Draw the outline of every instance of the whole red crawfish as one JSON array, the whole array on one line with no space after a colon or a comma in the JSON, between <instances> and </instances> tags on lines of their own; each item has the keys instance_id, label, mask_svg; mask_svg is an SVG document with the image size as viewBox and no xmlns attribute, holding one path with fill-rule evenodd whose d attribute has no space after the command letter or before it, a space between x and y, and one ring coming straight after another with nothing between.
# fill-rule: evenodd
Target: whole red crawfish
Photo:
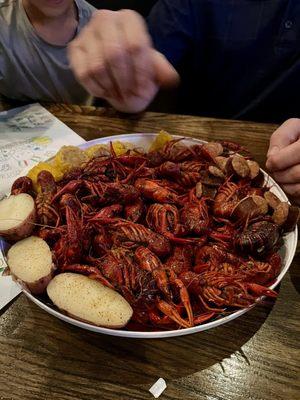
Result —
<instances>
[{"instance_id":1,"label":"whole red crawfish","mask_svg":"<svg viewBox=\"0 0 300 400\"><path fill-rule=\"evenodd\" d=\"M180 279L173 273L169 274L158 258L148 249L140 246L135 252L135 256L138 261L141 268L151 272L158 286L165 298L158 297L156 305L159 310L167 317L183 327L189 327L194 325L192 307L187 289ZM182 318L172 300L171 287L173 285L178 289L180 300L187 313L188 321L187 321Z\"/></svg>"},{"instance_id":2,"label":"whole red crawfish","mask_svg":"<svg viewBox=\"0 0 300 400\"><path fill-rule=\"evenodd\" d=\"M153 230L159 233L168 237L173 237L179 233L180 229L180 223L179 212L175 205L168 204L161 204L155 203L150 206L147 213L146 220L148 226Z\"/></svg>"},{"instance_id":3,"label":"whole red crawfish","mask_svg":"<svg viewBox=\"0 0 300 400\"><path fill-rule=\"evenodd\" d=\"M145 179L139 179L135 182L135 186L145 198L162 203L178 203L179 199L177 193L171 189L166 188L160 185L158 181L151 180Z\"/></svg>"},{"instance_id":4,"label":"whole red crawfish","mask_svg":"<svg viewBox=\"0 0 300 400\"><path fill-rule=\"evenodd\" d=\"M173 251L172 255L168 258L164 264L165 269L172 271L177 275L179 275L184 272L188 271L192 269L194 253L193 250L193 246L189 245L176 245L173 250Z\"/></svg>"},{"instance_id":5,"label":"whole red crawfish","mask_svg":"<svg viewBox=\"0 0 300 400\"><path fill-rule=\"evenodd\" d=\"M180 214L180 219L182 224L188 233L191 233L197 235L202 235L207 231L210 224L209 209L205 197L200 200L196 197L193 191L191 191L188 202L184 204Z\"/></svg>"},{"instance_id":6,"label":"whole red crawfish","mask_svg":"<svg viewBox=\"0 0 300 400\"><path fill-rule=\"evenodd\" d=\"M35 200L38 218L40 223L43 224L53 226L58 226L60 220L60 216L58 210L56 206L51 203L56 194L57 190L57 186L53 176L50 172L46 171L41 171L38 175L37 179L37 183L40 188L40 192L38 193Z\"/></svg>"},{"instance_id":7,"label":"whole red crawfish","mask_svg":"<svg viewBox=\"0 0 300 400\"><path fill-rule=\"evenodd\" d=\"M84 225L83 222L70 207L66 207L66 230L62 233L60 238L53 247L53 251L56 259L56 261L59 267L75 263L80 262L82 256L89 248L91 243L92 229L88 225Z\"/></svg>"},{"instance_id":8,"label":"whole red crawfish","mask_svg":"<svg viewBox=\"0 0 300 400\"><path fill-rule=\"evenodd\" d=\"M241 267L242 270L245 271L248 277L252 281L262 285L271 285L279 274L282 264L281 256L277 253L272 253L274 254L269 255L263 260L256 260L252 258L248 261L244 263Z\"/></svg>"},{"instance_id":9,"label":"whole red crawfish","mask_svg":"<svg viewBox=\"0 0 300 400\"><path fill-rule=\"evenodd\" d=\"M28 177L21 177L17 179L16 179L13 184L11 190L11 195L16 195L22 193L26 193L32 195L33 191L33 185L32 180Z\"/></svg>"},{"instance_id":10,"label":"whole red crawfish","mask_svg":"<svg viewBox=\"0 0 300 400\"><path fill-rule=\"evenodd\" d=\"M125 217L126 219L135 223L139 222L139 221L143 215L145 210L145 206L144 203L141 198L138 198L136 201L131 204L127 204L125 207Z\"/></svg>"},{"instance_id":11,"label":"whole red crawfish","mask_svg":"<svg viewBox=\"0 0 300 400\"><path fill-rule=\"evenodd\" d=\"M181 139L175 139L177 140L172 140L166 143L163 147L159 152L163 159L168 161L179 162L187 160L195 156L195 153L192 148L187 146L182 143L179 143L183 140Z\"/></svg>"},{"instance_id":12,"label":"whole red crawfish","mask_svg":"<svg viewBox=\"0 0 300 400\"><path fill-rule=\"evenodd\" d=\"M255 303L257 299L263 296L273 297L277 297L277 293L266 287L250 281L249 282L245 281L247 276L242 273L228 274L212 271L207 271L202 274L197 274L193 272L187 272L180 275L182 282L188 287L190 292L198 297L207 311L211 311L220 312L225 311L226 307L232 307L243 308L248 307Z\"/></svg>"},{"instance_id":13,"label":"whole red crawfish","mask_svg":"<svg viewBox=\"0 0 300 400\"><path fill-rule=\"evenodd\" d=\"M278 241L280 236L279 231L279 227L275 224L271 222L265 221L259 221L261 222L256 222L250 225L248 228L241 232L237 232L233 240L236 250L244 254L250 254L256 256L260 256L265 254L270 251L274 248Z\"/></svg>"},{"instance_id":14,"label":"whole red crawfish","mask_svg":"<svg viewBox=\"0 0 300 400\"><path fill-rule=\"evenodd\" d=\"M76 194L80 197L82 201L87 202L93 202L95 206L98 205L103 205L114 203L128 204L138 199L140 193L131 185L117 182L109 183L103 183L91 182L87 180L78 179L80 180L72 180L62 187L60 189L52 198L51 202L54 203L59 200L61 196L68 193L72 194Z\"/></svg>"},{"instance_id":15,"label":"whole red crawfish","mask_svg":"<svg viewBox=\"0 0 300 400\"><path fill-rule=\"evenodd\" d=\"M179 212L175 205L167 204L153 204L149 207L146 219L146 221L149 227L153 230L168 238L171 242L179 244L184 244L195 243L199 244L204 242L206 238L194 238L180 237L192 232L189 228L188 222L192 222L189 219L190 214L187 213L187 218L182 218L183 223L180 222L180 217ZM185 207L184 205L183 212L184 216ZM201 225L201 221L199 220L199 226Z\"/></svg>"},{"instance_id":16,"label":"whole red crawfish","mask_svg":"<svg viewBox=\"0 0 300 400\"><path fill-rule=\"evenodd\" d=\"M227 181L220 187L214 201L213 211L215 216L226 218L230 217L234 208L238 202L239 198L238 195L239 185L230 181Z\"/></svg>"},{"instance_id":17,"label":"whole red crawfish","mask_svg":"<svg viewBox=\"0 0 300 400\"><path fill-rule=\"evenodd\" d=\"M171 249L170 243L168 239L161 235L154 232L147 228L143 225L117 218L98 218L97 222L107 226L112 238L114 244L118 247L122 246L123 247L132 248L136 247L140 245L148 245L149 249L160 257L166 256L170 253Z\"/></svg>"},{"instance_id":18,"label":"whole red crawfish","mask_svg":"<svg viewBox=\"0 0 300 400\"><path fill-rule=\"evenodd\" d=\"M181 186L187 188L195 186L197 182L201 179L200 171L203 164L196 162L185 162L181 164L177 164L173 162L167 161L156 168L156 174L160 177L167 178L171 179Z\"/></svg>"}]
</instances>

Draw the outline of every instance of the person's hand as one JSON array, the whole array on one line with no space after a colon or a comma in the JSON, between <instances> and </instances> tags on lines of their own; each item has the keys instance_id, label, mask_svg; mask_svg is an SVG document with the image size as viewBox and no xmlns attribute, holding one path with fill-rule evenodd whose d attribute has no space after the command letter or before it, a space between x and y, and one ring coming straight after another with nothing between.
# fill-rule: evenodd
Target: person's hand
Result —
<instances>
[{"instance_id":1,"label":"person's hand","mask_svg":"<svg viewBox=\"0 0 300 400\"><path fill-rule=\"evenodd\" d=\"M127 112L138 112L144 110L153 99L160 87L166 87L176 85L179 80L179 75L173 67L162 54L154 50L143 18L135 12L130 10L123 10L116 12L101 10L94 13L90 21L78 36L70 44L68 50L70 65L77 79L91 95L105 99L114 107L120 111Z\"/></svg>"},{"instance_id":2,"label":"person's hand","mask_svg":"<svg viewBox=\"0 0 300 400\"><path fill-rule=\"evenodd\" d=\"M300 204L300 119L292 118L283 123L271 136L269 149L267 155L267 159L266 166L269 171L273 173L274 178L281 186L285 192L291 196L293 201Z\"/></svg>"}]
</instances>

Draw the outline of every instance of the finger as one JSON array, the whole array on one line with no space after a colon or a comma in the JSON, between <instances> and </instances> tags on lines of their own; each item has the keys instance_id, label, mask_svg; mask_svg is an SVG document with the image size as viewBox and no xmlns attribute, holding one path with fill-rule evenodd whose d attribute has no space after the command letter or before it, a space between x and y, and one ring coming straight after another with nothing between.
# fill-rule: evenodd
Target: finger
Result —
<instances>
[{"instance_id":1,"label":"finger","mask_svg":"<svg viewBox=\"0 0 300 400\"><path fill-rule=\"evenodd\" d=\"M285 184L281 185L282 189L289 195L293 197L294 199L297 198L299 203L300 199L300 183L295 183L297 184Z\"/></svg>"},{"instance_id":2,"label":"finger","mask_svg":"<svg viewBox=\"0 0 300 400\"><path fill-rule=\"evenodd\" d=\"M92 95L96 97L100 97L104 98L105 94L105 89L100 83L93 79L91 71L91 66L88 61L88 57L86 53L78 42L75 41L68 46L68 56L71 68L76 78L83 87Z\"/></svg>"},{"instance_id":3,"label":"finger","mask_svg":"<svg viewBox=\"0 0 300 400\"><path fill-rule=\"evenodd\" d=\"M101 19L102 27L98 33L101 40L102 52L107 70L115 89L119 94L120 96L125 97L131 87L133 71L132 70L128 52L126 51L126 47L124 33L122 30L122 13L113 13L115 15L115 23L111 16L112 13L105 14Z\"/></svg>"},{"instance_id":4,"label":"finger","mask_svg":"<svg viewBox=\"0 0 300 400\"><path fill-rule=\"evenodd\" d=\"M154 81L155 77L152 55L151 51L152 45L151 39L148 33L145 22L141 16L133 11L123 10L120 13L123 18L120 18L121 28L124 33L124 39L127 52L129 56L130 69L132 73L131 76L131 93L139 95L143 92L145 86L149 85L149 81Z\"/></svg>"},{"instance_id":5,"label":"finger","mask_svg":"<svg viewBox=\"0 0 300 400\"><path fill-rule=\"evenodd\" d=\"M96 82L101 87L102 87L106 94L107 95L118 98L121 96L120 91L116 84L111 75L105 55L103 45L102 33L102 29L106 29L104 24L102 16L101 21L101 30L95 28L95 26L91 26L86 29L84 38L82 36L82 40L85 51L85 61L88 67L88 77ZM110 31L113 37L113 32L116 28L114 23L111 23Z\"/></svg>"},{"instance_id":6,"label":"finger","mask_svg":"<svg viewBox=\"0 0 300 400\"><path fill-rule=\"evenodd\" d=\"M289 184L300 183L300 164L299 164L282 171L278 171L273 173L274 179L278 182L282 184Z\"/></svg>"},{"instance_id":7,"label":"finger","mask_svg":"<svg viewBox=\"0 0 300 400\"><path fill-rule=\"evenodd\" d=\"M271 155L272 156L285 147L289 145L299 139L300 135L300 119L295 118L291 118L283 123L272 135L270 139L270 144L269 149L267 155L268 159Z\"/></svg>"},{"instance_id":8,"label":"finger","mask_svg":"<svg viewBox=\"0 0 300 400\"><path fill-rule=\"evenodd\" d=\"M176 70L168 60L162 54L155 50L153 50L153 59L155 70L156 75L156 79L160 86L167 87L173 87L179 84L180 80L179 74L178 74Z\"/></svg>"},{"instance_id":9,"label":"finger","mask_svg":"<svg viewBox=\"0 0 300 400\"><path fill-rule=\"evenodd\" d=\"M277 171L284 170L290 167L300 163L300 140L299 140L294 143L289 145L278 152L269 157L266 164L267 168L271 171Z\"/></svg>"}]
</instances>

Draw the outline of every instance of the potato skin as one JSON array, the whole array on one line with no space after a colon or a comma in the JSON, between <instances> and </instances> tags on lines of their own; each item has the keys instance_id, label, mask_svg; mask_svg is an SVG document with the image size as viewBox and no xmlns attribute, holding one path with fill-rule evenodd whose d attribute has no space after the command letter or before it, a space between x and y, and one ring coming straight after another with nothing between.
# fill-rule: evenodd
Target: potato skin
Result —
<instances>
[{"instance_id":1,"label":"potato skin","mask_svg":"<svg viewBox=\"0 0 300 400\"><path fill-rule=\"evenodd\" d=\"M36 281L32 283L25 283L25 285L28 289L33 295L39 295L45 292L46 289L51 280L52 280L55 269L53 265L52 269L49 274L45 277L41 278Z\"/></svg>"},{"instance_id":2,"label":"potato skin","mask_svg":"<svg viewBox=\"0 0 300 400\"><path fill-rule=\"evenodd\" d=\"M5 230L0 231L0 236L7 240L8 241L14 241L12 242L18 241L27 237L29 237L34 229L34 224L36 221L36 208L34 207L32 211L28 216L25 221L22 222L18 225L12 228Z\"/></svg>"},{"instance_id":3,"label":"potato skin","mask_svg":"<svg viewBox=\"0 0 300 400\"><path fill-rule=\"evenodd\" d=\"M31 294L36 295L40 295L45 292L48 285L52 279L54 274L55 269L53 266L53 268L49 274L45 277L39 279L34 282L29 283L23 281L17 277L12 273L10 269L8 269L10 277L11 275L13 279L13 280L19 284L23 289L28 290Z\"/></svg>"}]
</instances>

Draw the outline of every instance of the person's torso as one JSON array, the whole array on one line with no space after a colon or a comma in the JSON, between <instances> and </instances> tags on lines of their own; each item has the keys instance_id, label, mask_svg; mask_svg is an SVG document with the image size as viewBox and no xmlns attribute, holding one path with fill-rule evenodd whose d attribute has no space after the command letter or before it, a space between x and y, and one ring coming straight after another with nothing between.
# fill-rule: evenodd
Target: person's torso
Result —
<instances>
[{"instance_id":1,"label":"person's torso","mask_svg":"<svg viewBox=\"0 0 300 400\"><path fill-rule=\"evenodd\" d=\"M184 26L186 38L186 50L184 56L177 65L182 77L181 91L179 97L179 111L185 113L211 115L222 117L277 121L293 116L300 116L300 0L242 0L236 1L222 0L189 0L184 3L189 4L190 26ZM173 30L178 32L179 18ZM163 33L160 41L164 40Z\"/></svg>"},{"instance_id":2,"label":"person's torso","mask_svg":"<svg viewBox=\"0 0 300 400\"><path fill-rule=\"evenodd\" d=\"M23 7L21 0L7 0L0 4L0 94L9 98L25 101L48 101L84 104L91 98L76 80L69 66L66 46L57 46L49 44L39 37L30 22ZM77 0L78 16L77 34L89 20L95 9L82 0Z\"/></svg>"}]
</instances>

